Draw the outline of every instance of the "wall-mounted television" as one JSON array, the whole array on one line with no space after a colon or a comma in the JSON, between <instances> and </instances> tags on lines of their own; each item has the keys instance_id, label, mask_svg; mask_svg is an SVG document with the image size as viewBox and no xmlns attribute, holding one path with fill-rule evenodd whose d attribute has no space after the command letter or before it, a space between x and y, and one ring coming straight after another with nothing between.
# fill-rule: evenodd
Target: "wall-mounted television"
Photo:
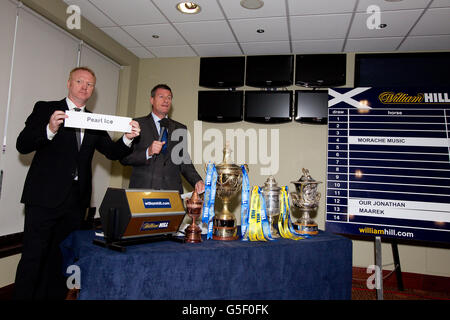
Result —
<instances>
[{"instance_id":1,"label":"wall-mounted television","mask_svg":"<svg viewBox=\"0 0 450 320\"><path fill-rule=\"evenodd\" d=\"M320 124L327 124L328 114L328 90L295 90L294 121L303 123Z\"/></svg>"},{"instance_id":2,"label":"wall-mounted television","mask_svg":"<svg viewBox=\"0 0 450 320\"><path fill-rule=\"evenodd\" d=\"M417 53L373 54L356 54L355 59L355 87L393 87L400 86L404 87L425 86L431 86L435 87L450 86L450 78L447 71L450 70L450 52L437 52L435 53Z\"/></svg>"},{"instance_id":3,"label":"wall-mounted television","mask_svg":"<svg viewBox=\"0 0 450 320\"><path fill-rule=\"evenodd\" d=\"M293 55L263 55L259 56L247 56L246 69L246 85L254 87L264 88L285 87L293 84L294 62Z\"/></svg>"},{"instance_id":4,"label":"wall-mounted television","mask_svg":"<svg viewBox=\"0 0 450 320\"><path fill-rule=\"evenodd\" d=\"M199 86L210 88L236 88L244 85L245 63L245 57L243 56L231 57L204 57L200 58L200 63Z\"/></svg>"},{"instance_id":5,"label":"wall-mounted television","mask_svg":"<svg viewBox=\"0 0 450 320\"><path fill-rule=\"evenodd\" d=\"M243 120L243 98L244 96L243 91L213 90L206 90L202 91L198 91L198 120L209 122L238 122Z\"/></svg>"},{"instance_id":6,"label":"wall-mounted television","mask_svg":"<svg viewBox=\"0 0 450 320\"><path fill-rule=\"evenodd\" d=\"M332 87L346 85L346 54L306 54L304 55L296 55L295 84L304 87Z\"/></svg>"},{"instance_id":7,"label":"wall-mounted television","mask_svg":"<svg viewBox=\"0 0 450 320\"><path fill-rule=\"evenodd\" d=\"M258 123L280 123L292 121L292 105L293 91L249 91L245 91L244 116L244 121Z\"/></svg>"}]
</instances>

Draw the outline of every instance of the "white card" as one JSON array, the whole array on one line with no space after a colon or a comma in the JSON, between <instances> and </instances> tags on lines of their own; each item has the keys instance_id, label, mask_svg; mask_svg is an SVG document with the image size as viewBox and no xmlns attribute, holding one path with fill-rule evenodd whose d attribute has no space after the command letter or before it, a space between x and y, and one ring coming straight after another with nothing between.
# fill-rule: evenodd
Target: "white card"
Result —
<instances>
[{"instance_id":1,"label":"white card","mask_svg":"<svg viewBox=\"0 0 450 320\"><path fill-rule=\"evenodd\" d=\"M65 127L69 127L85 129L90 129L110 131L123 132L127 133L131 132L131 127L130 123L133 118L125 117L93 113L70 111L66 111L68 118L65 119L64 124Z\"/></svg>"}]
</instances>

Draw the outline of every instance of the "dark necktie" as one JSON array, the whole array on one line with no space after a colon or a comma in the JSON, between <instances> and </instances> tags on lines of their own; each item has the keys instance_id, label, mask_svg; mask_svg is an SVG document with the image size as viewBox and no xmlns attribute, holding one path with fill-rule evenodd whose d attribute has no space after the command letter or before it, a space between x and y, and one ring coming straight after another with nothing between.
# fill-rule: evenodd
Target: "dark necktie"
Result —
<instances>
[{"instance_id":1,"label":"dark necktie","mask_svg":"<svg viewBox=\"0 0 450 320\"><path fill-rule=\"evenodd\" d=\"M81 145L82 141L81 140L81 132L80 128L75 128L75 130L77 141L78 150L80 150ZM72 109L77 112L80 112L81 110L81 108L74 107L76 108Z\"/></svg>"},{"instance_id":2,"label":"dark necktie","mask_svg":"<svg viewBox=\"0 0 450 320\"><path fill-rule=\"evenodd\" d=\"M81 144L81 132L80 128L75 128L76 137L77 139L77 143L78 151L80 150ZM76 166L73 175L75 179L78 180L78 171ZM81 110L81 108L74 107L76 108L72 109L77 112L80 112Z\"/></svg>"},{"instance_id":3,"label":"dark necktie","mask_svg":"<svg viewBox=\"0 0 450 320\"><path fill-rule=\"evenodd\" d=\"M165 143L162 148L161 152L164 154L168 153L167 152L168 136L167 128L162 126L161 125L160 130L164 130L162 132L161 142L165 142Z\"/></svg>"}]
</instances>

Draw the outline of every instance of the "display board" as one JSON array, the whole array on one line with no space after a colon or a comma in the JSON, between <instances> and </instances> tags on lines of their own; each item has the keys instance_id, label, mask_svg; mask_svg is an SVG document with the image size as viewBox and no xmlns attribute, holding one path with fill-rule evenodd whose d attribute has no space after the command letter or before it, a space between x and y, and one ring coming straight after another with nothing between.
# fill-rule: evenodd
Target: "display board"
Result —
<instances>
[{"instance_id":1,"label":"display board","mask_svg":"<svg viewBox=\"0 0 450 320\"><path fill-rule=\"evenodd\" d=\"M335 233L374 237L445 242L450 242L450 88L380 88L349 88L329 89L328 119L327 188L326 195L326 230Z\"/></svg>"}]
</instances>

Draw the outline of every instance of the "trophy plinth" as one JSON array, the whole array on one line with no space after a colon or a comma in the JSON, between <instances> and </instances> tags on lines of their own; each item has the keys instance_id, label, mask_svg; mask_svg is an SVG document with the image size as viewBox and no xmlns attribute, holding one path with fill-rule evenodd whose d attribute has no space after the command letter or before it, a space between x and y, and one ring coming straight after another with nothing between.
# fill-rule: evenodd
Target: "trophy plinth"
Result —
<instances>
[{"instance_id":1,"label":"trophy plinth","mask_svg":"<svg viewBox=\"0 0 450 320\"><path fill-rule=\"evenodd\" d=\"M265 182L264 186L262 189L262 193L264 197L266 206L266 213L270 226L270 231L273 238L278 238L280 237L277 226L280 213L280 191L281 189L272 175Z\"/></svg>"},{"instance_id":2,"label":"trophy plinth","mask_svg":"<svg viewBox=\"0 0 450 320\"><path fill-rule=\"evenodd\" d=\"M223 201L223 208L219 213L215 213L213 221L213 240L237 240L239 236L237 232L237 225L235 216L229 209L232 197L241 190L242 184L242 170L240 166L232 163L231 156L231 151L227 145L224 149L224 153L223 162L216 166L217 173L216 194ZM244 164L244 165L248 173L248 167Z\"/></svg>"},{"instance_id":3,"label":"trophy plinth","mask_svg":"<svg viewBox=\"0 0 450 320\"><path fill-rule=\"evenodd\" d=\"M293 221L294 228L297 232L298 233L302 235L314 235L318 234L318 226L316 222L312 219L311 219L309 214L311 210L300 210L303 212L302 216L298 221L294 222Z\"/></svg>"},{"instance_id":4,"label":"trophy plinth","mask_svg":"<svg viewBox=\"0 0 450 320\"><path fill-rule=\"evenodd\" d=\"M296 192L291 192L290 194L294 205L300 209L302 213L302 217L296 222L293 223L298 233L304 235L314 235L318 234L318 225L314 220L310 218L310 213L316 210L321 196L317 189L318 185L321 181L315 181L311 176L308 169L302 169L303 175L298 181L292 182L296 188Z\"/></svg>"},{"instance_id":5,"label":"trophy plinth","mask_svg":"<svg viewBox=\"0 0 450 320\"><path fill-rule=\"evenodd\" d=\"M202 199L198 195L196 191L194 190L191 198L186 200L187 213L192 219L192 223L185 230L185 242L190 243L197 243L201 242L201 235L202 231L200 227L196 223L196 219L200 217L202 209L203 203Z\"/></svg>"}]
</instances>

